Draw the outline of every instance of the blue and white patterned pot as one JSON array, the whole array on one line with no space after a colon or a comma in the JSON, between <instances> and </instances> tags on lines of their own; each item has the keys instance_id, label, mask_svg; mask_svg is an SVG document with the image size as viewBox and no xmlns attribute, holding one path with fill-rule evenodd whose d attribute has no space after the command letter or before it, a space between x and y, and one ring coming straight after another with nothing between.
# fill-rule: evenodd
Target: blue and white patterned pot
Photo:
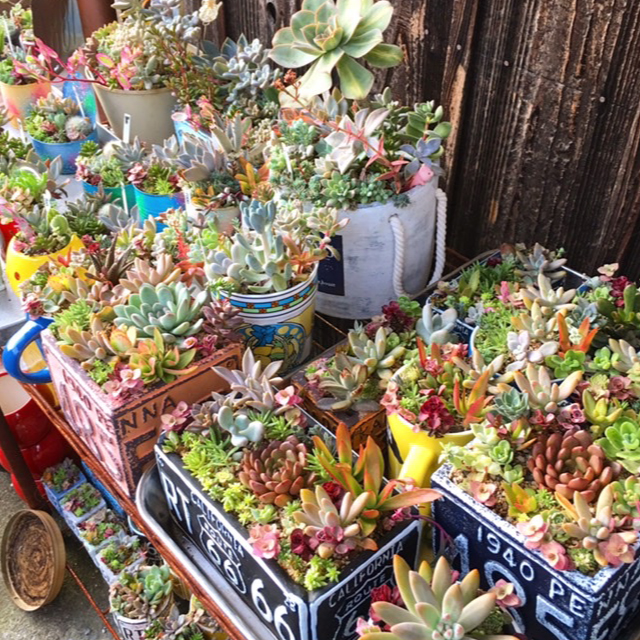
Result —
<instances>
[{"instance_id":1,"label":"blue and white patterned pot","mask_svg":"<svg viewBox=\"0 0 640 640\"><path fill-rule=\"evenodd\" d=\"M449 477L452 469L451 465L444 465L432 477L432 486L445 496L432 504L432 517L454 541L456 546L456 563L463 574L476 567L481 572L483 588L491 587L501 578L513 583L523 606L508 611L513 617L518 631L535 640L613 640L640 608L640 557L634 563L601 569L595 576L590 577L576 571L558 571L552 568L537 550L525 549L525 537L511 524L459 488ZM434 548L439 549L441 534L434 527Z\"/></svg>"},{"instance_id":2,"label":"blue and white patterned pot","mask_svg":"<svg viewBox=\"0 0 640 640\"><path fill-rule=\"evenodd\" d=\"M76 170L76 160L85 142L90 141L98 142L98 138L97 131L94 129L84 140L64 143L48 143L37 140L30 135L29 138L37 154L43 161L52 160L59 156L62 158L62 174L73 174Z\"/></svg>"}]
</instances>

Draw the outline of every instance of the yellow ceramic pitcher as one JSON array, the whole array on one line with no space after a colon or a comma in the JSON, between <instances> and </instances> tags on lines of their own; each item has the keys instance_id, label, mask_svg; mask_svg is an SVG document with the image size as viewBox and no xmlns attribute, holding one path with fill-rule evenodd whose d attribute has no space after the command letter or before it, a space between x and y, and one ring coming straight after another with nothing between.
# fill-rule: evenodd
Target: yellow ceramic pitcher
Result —
<instances>
[{"instance_id":1,"label":"yellow ceramic pitcher","mask_svg":"<svg viewBox=\"0 0 640 640\"><path fill-rule=\"evenodd\" d=\"M389 473L392 478L412 478L419 487L429 487L431 475L436 471L439 465L439 459L444 444L450 443L463 446L473 439L473 434L470 430L454 433L450 433L437 438L422 430L415 432L409 422L397 413L387 416L391 442L389 449Z\"/></svg>"}]
</instances>

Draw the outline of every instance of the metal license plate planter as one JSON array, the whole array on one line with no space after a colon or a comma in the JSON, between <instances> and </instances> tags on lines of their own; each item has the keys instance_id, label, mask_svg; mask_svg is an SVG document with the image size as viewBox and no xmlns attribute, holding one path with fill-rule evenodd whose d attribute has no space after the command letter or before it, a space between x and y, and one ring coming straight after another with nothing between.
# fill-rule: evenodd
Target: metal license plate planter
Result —
<instances>
[{"instance_id":1,"label":"metal license plate planter","mask_svg":"<svg viewBox=\"0 0 640 640\"><path fill-rule=\"evenodd\" d=\"M464 492L449 477L451 466L446 464L432 476L432 488L439 490L445 496L432 504L432 517L451 537L455 543L456 564L463 574L476 567L481 571L483 589L491 587L501 578L514 583L518 595L524 606L510 610L519 631L536 640L613 640L640 608L640 559L631 564L602 569L595 577L588 577L576 571L560 572L553 569L539 553L524 547L524 538L515 527ZM442 537L434 526L434 548L439 548Z\"/></svg>"},{"instance_id":2,"label":"metal license plate planter","mask_svg":"<svg viewBox=\"0 0 640 640\"><path fill-rule=\"evenodd\" d=\"M185 533L203 552L211 564L201 569L205 572L219 572L245 604L258 614L268 628L281 640L357 640L355 629L358 616L366 617L370 604L370 589L393 582L392 559L397 553L413 564L418 554L422 521L414 519L401 524L378 541L379 547L377 552L363 551L343 573L343 579L338 583L310 592L292 581L275 560L262 560L253 554L246 530L216 502L207 497L201 485L183 466L178 455L163 453L161 438L155 448L162 487L173 519Z\"/></svg>"},{"instance_id":3,"label":"metal license plate planter","mask_svg":"<svg viewBox=\"0 0 640 640\"><path fill-rule=\"evenodd\" d=\"M174 382L152 387L143 394L125 402L113 402L74 360L61 353L52 334L46 330L42 335L42 342L51 377L64 415L73 431L80 436L113 479L127 495L132 496L144 469L153 459L153 447L160 432L161 415L171 410L182 400L189 403L201 401L213 391L223 391L228 385L210 368L215 365L235 369L241 365L242 345L230 345L210 356L197 362L195 370L190 374L177 378Z\"/></svg>"}]
</instances>

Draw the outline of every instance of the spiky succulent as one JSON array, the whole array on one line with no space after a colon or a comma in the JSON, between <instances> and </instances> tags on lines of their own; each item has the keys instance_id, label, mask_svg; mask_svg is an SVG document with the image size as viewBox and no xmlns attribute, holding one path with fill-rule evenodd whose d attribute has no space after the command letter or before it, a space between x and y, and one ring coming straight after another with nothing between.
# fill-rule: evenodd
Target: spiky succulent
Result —
<instances>
[{"instance_id":1,"label":"spiky succulent","mask_svg":"<svg viewBox=\"0 0 640 640\"><path fill-rule=\"evenodd\" d=\"M541 435L534 445L527 464L539 488L546 488L559 494L570 500L574 498L575 493L580 493L587 502L593 502L604 488L620 476L621 466L618 462L608 460L602 448L595 444L587 431L578 431L568 435L554 433L549 436Z\"/></svg>"},{"instance_id":2,"label":"spiky succulent","mask_svg":"<svg viewBox=\"0 0 640 640\"><path fill-rule=\"evenodd\" d=\"M444 557L440 558L433 573L425 561L417 573L399 556L394 556L394 571L404 608L388 602L374 602L371 607L377 616L390 627L390 632L369 632L362 635L361 640L461 640L475 637L470 633L483 623L492 612L496 604L497 593L491 592L478 595L480 575L476 569L468 573L460 583L455 582L451 568ZM516 640L511 636L481 635L484 640Z\"/></svg>"},{"instance_id":3,"label":"spiky succulent","mask_svg":"<svg viewBox=\"0 0 640 640\"><path fill-rule=\"evenodd\" d=\"M126 304L117 305L114 309L116 316L114 321L117 326L132 326L137 328L141 336L152 337L156 330L160 331L164 340L168 343L174 343L180 339L195 335L199 332L204 320L200 316L202 307L208 299L208 292L202 291L193 296L188 286L181 282L173 282L169 284L160 283L156 286L146 283L141 286L139 292L131 295Z\"/></svg>"},{"instance_id":4,"label":"spiky succulent","mask_svg":"<svg viewBox=\"0 0 640 640\"><path fill-rule=\"evenodd\" d=\"M370 92L374 78L373 74L355 59L363 58L373 67L393 67L403 60L402 50L398 46L383 43L383 32L389 25L393 12L392 4L384 0L376 2L372 0L304 0L301 11L294 14L291 20L291 26L280 29L273 38L273 47L270 56L275 62L285 67L295 68L312 65L301 79L301 93L311 96L330 90L332 85L331 72L336 69L340 82L341 91L346 98L362 99Z\"/></svg>"},{"instance_id":5,"label":"spiky succulent","mask_svg":"<svg viewBox=\"0 0 640 640\"><path fill-rule=\"evenodd\" d=\"M141 378L145 384L152 384L159 381L167 383L174 381L177 377L191 373L194 368L189 366L192 362L196 354L196 348L181 352L177 347L166 344L159 330L154 328L153 338L139 340L137 344L130 352L129 366L133 371L140 370Z\"/></svg>"},{"instance_id":6,"label":"spiky succulent","mask_svg":"<svg viewBox=\"0 0 640 640\"><path fill-rule=\"evenodd\" d=\"M562 525L563 531L569 536L580 540L582 547L591 551L597 563L601 566L617 566L623 563L630 563L634 561L635 553L632 545L637 541L638 535L636 531L622 530L623 522L613 515L612 509L614 496L613 487L609 485L601 492L593 513L588 503L580 493L576 492L573 505L562 500L562 502L574 521Z\"/></svg>"},{"instance_id":7,"label":"spiky succulent","mask_svg":"<svg viewBox=\"0 0 640 640\"><path fill-rule=\"evenodd\" d=\"M333 365L329 367L319 381L320 390L331 397L320 398L317 402L318 407L324 410L342 411L351 409L357 411L376 411L379 407L378 403L373 400L362 397L367 382L369 377L367 364L361 363L353 363L344 353L338 352L335 357Z\"/></svg>"},{"instance_id":8,"label":"spiky succulent","mask_svg":"<svg viewBox=\"0 0 640 640\"><path fill-rule=\"evenodd\" d=\"M596 445L600 445L609 459L618 461L625 469L631 473L637 474L640 470L640 426L636 418L626 415L617 419L615 423L605 429L604 437L596 441Z\"/></svg>"},{"instance_id":9,"label":"spiky succulent","mask_svg":"<svg viewBox=\"0 0 640 640\"><path fill-rule=\"evenodd\" d=\"M373 540L364 535L359 519L366 507L369 497L369 493L363 493L356 498L349 492L345 493L338 509L323 487L319 485L315 487L315 493L308 489L303 489L300 493L302 504L302 511L297 511L292 515L295 521L304 526L304 534L311 537L310 545L321 558L328 558L334 555L344 555L358 548L377 550L377 545Z\"/></svg>"},{"instance_id":10,"label":"spiky succulent","mask_svg":"<svg viewBox=\"0 0 640 640\"><path fill-rule=\"evenodd\" d=\"M426 303L423 308L421 317L416 324L416 334L423 340L426 345L437 344L443 344L457 341L456 337L451 333L457 319L457 313L455 309L450 308L441 313L433 312L431 303Z\"/></svg>"},{"instance_id":11,"label":"spiky succulent","mask_svg":"<svg viewBox=\"0 0 640 640\"><path fill-rule=\"evenodd\" d=\"M290 436L284 441L274 441L256 450L245 450L238 476L240 480L244 485L252 490L262 503L271 504L282 507L298 497L302 489L312 486L315 478L315 472L309 470L307 459L308 450L305 444L301 442L294 436Z\"/></svg>"},{"instance_id":12,"label":"spiky succulent","mask_svg":"<svg viewBox=\"0 0 640 640\"><path fill-rule=\"evenodd\" d=\"M349 332L348 339L350 350L353 355L352 361L357 364L365 364L370 375L374 374L383 381L390 379L393 372L393 368L403 356L406 350L402 344L393 347L389 346L388 340L391 330L383 325L379 327L373 340L368 337L362 326L357 325L355 329Z\"/></svg>"},{"instance_id":13,"label":"spiky succulent","mask_svg":"<svg viewBox=\"0 0 640 640\"><path fill-rule=\"evenodd\" d=\"M516 256L520 264L514 273L526 282L535 282L539 274L543 274L553 282L560 280L567 274L562 267L566 264L566 259L558 257L557 253L548 250L538 243L536 243L533 248L528 251L524 245L516 245Z\"/></svg>"}]
</instances>

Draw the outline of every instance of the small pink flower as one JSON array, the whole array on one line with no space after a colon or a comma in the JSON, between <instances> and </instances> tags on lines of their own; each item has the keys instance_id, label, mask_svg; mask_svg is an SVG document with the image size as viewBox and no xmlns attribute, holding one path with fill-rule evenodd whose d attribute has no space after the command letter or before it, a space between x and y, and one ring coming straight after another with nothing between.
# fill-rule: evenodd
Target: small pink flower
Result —
<instances>
[{"instance_id":1,"label":"small pink flower","mask_svg":"<svg viewBox=\"0 0 640 640\"><path fill-rule=\"evenodd\" d=\"M249 530L250 536L249 541L252 545L254 554L259 558L268 559L272 559L278 556L280 552L279 536L279 532L276 525L264 525L256 524Z\"/></svg>"},{"instance_id":2,"label":"small pink flower","mask_svg":"<svg viewBox=\"0 0 640 640\"><path fill-rule=\"evenodd\" d=\"M522 602L515 590L513 583L508 582L503 579L499 579L493 587L489 591L489 593L496 593L496 604L502 608L511 607L518 607L522 605Z\"/></svg>"},{"instance_id":3,"label":"small pink flower","mask_svg":"<svg viewBox=\"0 0 640 640\"><path fill-rule=\"evenodd\" d=\"M529 549L536 549L541 547L544 543L546 539L549 526L544 520L543 516L539 514L530 519L530 521L517 523L517 529L526 537L525 547Z\"/></svg>"},{"instance_id":4,"label":"small pink flower","mask_svg":"<svg viewBox=\"0 0 640 640\"><path fill-rule=\"evenodd\" d=\"M191 336L186 338L185 338L182 344L182 349L187 350L198 346L198 340L195 336Z\"/></svg>"},{"instance_id":5,"label":"small pink flower","mask_svg":"<svg viewBox=\"0 0 640 640\"><path fill-rule=\"evenodd\" d=\"M543 556L553 568L559 571L564 571L572 569L573 564L569 556L567 555L565 547L556 541L544 544L539 548Z\"/></svg>"},{"instance_id":6,"label":"small pink flower","mask_svg":"<svg viewBox=\"0 0 640 640\"><path fill-rule=\"evenodd\" d=\"M496 503L497 499L495 494L498 488L496 484L492 483L487 483L476 481L471 481L470 486L471 492L474 498L479 502L489 507L494 506Z\"/></svg>"},{"instance_id":7,"label":"small pink flower","mask_svg":"<svg viewBox=\"0 0 640 640\"><path fill-rule=\"evenodd\" d=\"M278 403L282 406L299 406L302 402L302 398L296 394L294 386L290 385L276 393L275 398Z\"/></svg>"}]
</instances>

